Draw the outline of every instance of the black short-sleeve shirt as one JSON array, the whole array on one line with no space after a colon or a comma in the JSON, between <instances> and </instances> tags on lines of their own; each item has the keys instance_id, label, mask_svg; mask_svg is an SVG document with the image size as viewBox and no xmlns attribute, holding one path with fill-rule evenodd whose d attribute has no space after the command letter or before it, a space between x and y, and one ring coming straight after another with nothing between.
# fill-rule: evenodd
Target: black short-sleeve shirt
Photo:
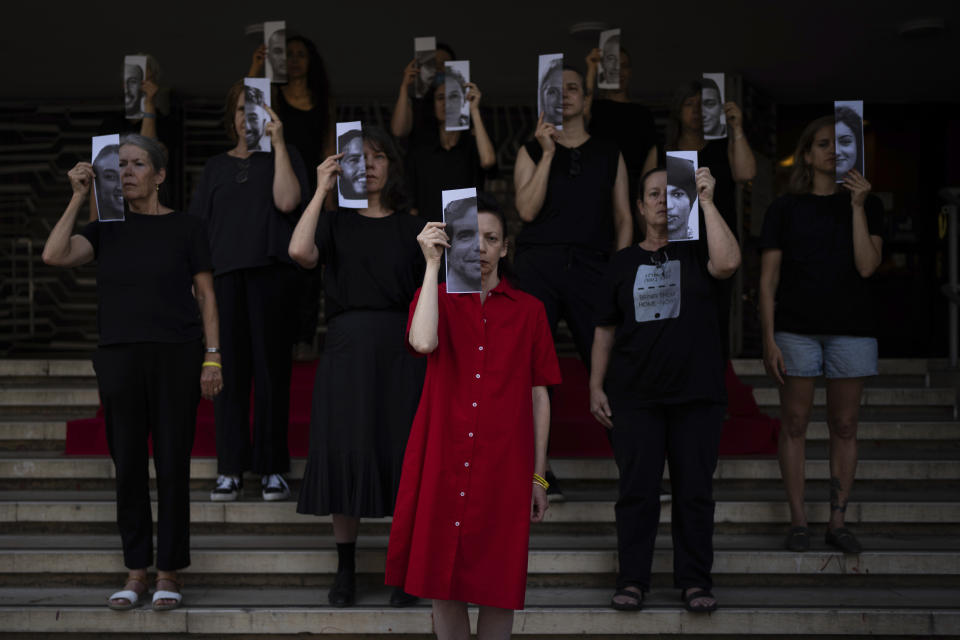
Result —
<instances>
[{"instance_id":1,"label":"black short-sleeve shirt","mask_svg":"<svg viewBox=\"0 0 960 640\"><path fill-rule=\"evenodd\" d=\"M161 215L145 215L127 212L125 221L107 222L92 221L79 232L93 245L97 265L98 321L100 345L143 342L180 343L199 339L202 335L202 324L197 303L192 291L193 276L199 272L212 270L208 238L203 221L180 211Z\"/></svg>"},{"instance_id":2,"label":"black short-sleeve shirt","mask_svg":"<svg viewBox=\"0 0 960 640\"><path fill-rule=\"evenodd\" d=\"M871 336L875 334L873 299L868 281L862 277L856 269L853 250L853 211L849 192L844 191L826 197L810 194L784 195L774 201L765 214L760 244L761 249L780 249L782 253L779 283L776 295L774 326L776 330L811 335L819 334L834 335ZM870 195L864 204L869 235L881 236L883 207L878 197Z\"/></svg>"},{"instance_id":3,"label":"black short-sleeve shirt","mask_svg":"<svg viewBox=\"0 0 960 640\"><path fill-rule=\"evenodd\" d=\"M485 177L493 177L496 173L495 167L484 171L480 164L476 139L469 131L462 131L455 145L448 150L443 148L438 138L423 140L412 145L407 160L407 183L411 194L412 208L417 209L418 216L428 221L442 221L442 207L441 192L445 190L474 187L483 189Z\"/></svg>"},{"instance_id":4,"label":"black short-sleeve shirt","mask_svg":"<svg viewBox=\"0 0 960 640\"><path fill-rule=\"evenodd\" d=\"M575 148L568 148L558 144L551 164L546 195L540 211L532 222L525 223L516 240L519 248L529 245L556 245L575 246L609 254L614 247L613 188L616 181L620 152L615 142L591 136L585 143ZM538 141L532 140L524 146L535 165L542 158L543 152Z\"/></svg>"},{"instance_id":5,"label":"black short-sleeve shirt","mask_svg":"<svg viewBox=\"0 0 960 640\"><path fill-rule=\"evenodd\" d=\"M618 102L606 99L593 99L589 129L591 135L615 142L623 154L626 167L632 177L639 178L649 150L657 145L657 134L654 119L650 110L640 104L625 102Z\"/></svg>"},{"instance_id":6,"label":"black short-sleeve shirt","mask_svg":"<svg viewBox=\"0 0 960 640\"><path fill-rule=\"evenodd\" d=\"M597 326L616 326L615 338L604 385L613 410L690 402L725 402L724 370L719 324L717 316L718 292L717 282L707 271L706 241L670 243L653 253L635 245L616 252L607 266L595 313Z\"/></svg>"}]
</instances>

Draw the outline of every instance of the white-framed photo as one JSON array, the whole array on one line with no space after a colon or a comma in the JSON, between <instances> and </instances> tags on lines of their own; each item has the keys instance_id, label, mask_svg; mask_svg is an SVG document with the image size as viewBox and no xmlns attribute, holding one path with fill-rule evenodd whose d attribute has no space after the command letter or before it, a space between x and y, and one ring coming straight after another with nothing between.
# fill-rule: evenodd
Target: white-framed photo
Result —
<instances>
[{"instance_id":1,"label":"white-framed photo","mask_svg":"<svg viewBox=\"0 0 960 640\"><path fill-rule=\"evenodd\" d=\"M414 52L418 67L418 75L415 84L415 97L422 98L429 92L437 72L436 47L436 38L432 36L428 37L416 37L414 40Z\"/></svg>"},{"instance_id":2,"label":"white-framed photo","mask_svg":"<svg viewBox=\"0 0 960 640\"><path fill-rule=\"evenodd\" d=\"M366 164L363 146L362 123L358 121L336 123L337 145L337 153L345 154L339 161L342 172L338 177L338 200L339 206L345 208L362 209L368 207L366 175Z\"/></svg>"},{"instance_id":3,"label":"white-framed photo","mask_svg":"<svg viewBox=\"0 0 960 640\"><path fill-rule=\"evenodd\" d=\"M695 175L698 168L698 156L696 151L667 151L667 222L668 238L670 242L699 240L699 206Z\"/></svg>"},{"instance_id":4,"label":"white-framed photo","mask_svg":"<svg viewBox=\"0 0 960 640\"><path fill-rule=\"evenodd\" d=\"M286 30L285 21L267 21L263 23L264 43L266 48L265 63L266 77L274 83L287 83L286 60L287 56L286 49Z\"/></svg>"},{"instance_id":5,"label":"white-framed photo","mask_svg":"<svg viewBox=\"0 0 960 640\"><path fill-rule=\"evenodd\" d=\"M723 107L725 100L725 77L723 73L703 73L701 83L702 112L703 130L704 139L709 140L727 138L727 133L726 119Z\"/></svg>"},{"instance_id":6,"label":"white-framed photo","mask_svg":"<svg viewBox=\"0 0 960 640\"><path fill-rule=\"evenodd\" d=\"M445 100L445 130L450 131L468 130L470 126L470 106L467 100L468 89L466 85L470 82L470 62L465 60L445 62L444 84Z\"/></svg>"},{"instance_id":7,"label":"white-framed photo","mask_svg":"<svg viewBox=\"0 0 960 640\"><path fill-rule=\"evenodd\" d=\"M598 89L615 90L620 89L620 38L621 30L619 28L600 32L599 47L601 51L601 60L598 71Z\"/></svg>"},{"instance_id":8,"label":"white-framed photo","mask_svg":"<svg viewBox=\"0 0 960 640\"><path fill-rule=\"evenodd\" d=\"M98 220L102 222L125 221L125 212L119 158L120 134L110 134L102 136L96 136L91 139L91 163L94 169L95 177L93 186L97 210Z\"/></svg>"},{"instance_id":9,"label":"white-framed photo","mask_svg":"<svg viewBox=\"0 0 960 640\"><path fill-rule=\"evenodd\" d=\"M447 224L445 230L448 236L450 247L444 250L446 269L446 293L471 293L480 292L482 276L481 270L483 254L480 250L476 187L442 191L443 222Z\"/></svg>"},{"instance_id":10,"label":"white-framed photo","mask_svg":"<svg viewBox=\"0 0 960 640\"><path fill-rule=\"evenodd\" d=\"M244 78L244 113L245 139L248 150L253 151L270 152L272 148L270 139L265 130L271 119L266 107L270 106L271 93L270 82L268 78L249 78Z\"/></svg>"},{"instance_id":11,"label":"white-framed photo","mask_svg":"<svg viewBox=\"0 0 960 640\"><path fill-rule=\"evenodd\" d=\"M835 125L836 180L839 184L850 170L857 170L861 175L865 175L863 123L863 101L834 101Z\"/></svg>"},{"instance_id":12,"label":"white-framed photo","mask_svg":"<svg viewBox=\"0 0 960 640\"><path fill-rule=\"evenodd\" d=\"M146 78L147 64L147 57L143 55L126 55L124 59L124 74L123 78L124 94L125 115L127 119L139 119L143 117L144 107L144 96L142 85Z\"/></svg>"},{"instance_id":13,"label":"white-framed photo","mask_svg":"<svg viewBox=\"0 0 960 640\"><path fill-rule=\"evenodd\" d=\"M562 84L563 80L563 54L543 54L539 56L538 75L537 114L544 114L544 121L553 124L558 130L562 130L563 110Z\"/></svg>"}]
</instances>

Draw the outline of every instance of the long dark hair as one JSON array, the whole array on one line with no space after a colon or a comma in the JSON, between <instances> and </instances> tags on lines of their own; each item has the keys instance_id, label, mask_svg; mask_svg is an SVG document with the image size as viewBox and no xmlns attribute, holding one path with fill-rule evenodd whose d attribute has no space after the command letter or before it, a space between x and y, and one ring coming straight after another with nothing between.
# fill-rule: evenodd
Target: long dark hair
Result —
<instances>
[{"instance_id":1,"label":"long dark hair","mask_svg":"<svg viewBox=\"0 0 960 640\"><path fill-rule=\"evenodd\" d=\"M799 137L793 156L793 165L789 176L788 187L789 192L796 194L803 194L811 191L813 183L813 169L806 161L804 157L811 149L817 132L824 127L834 128L835 120L833 115L827 115L819 118L808 124Z\"/></svg>"},{"instance_id":2,"label":"long dark hair","mask_svg":"<svg viewBox=\"0 0 960 640\"><path fill-rule=\"evenodd\" d=\"M394 211L401 211L409 208L409 201L405 186L405 177L402 158L392 137L382 129L376 126L363 124L362 131L364 141L369 143L374 150L384 153L388 160L388 171L386 181L380 192L380 204L382 208Z\"/></svg>"},{"instance_id":3,"label":"long dark hair","mask_svg":"<svg viewBox=\"0 0 960 640\"><path fill-rule=\"evenodd\" d=\"M307 80L307 86L310 92L313 104L319 109L322 122L327 123L330 116L330 87L329 80L325 65L314 43L306 37L299 35L291 35L286 41L288 45L292 42L297 42L303 45L308 53Z\"/></svg>"},{"instance_id":4,"label":"long dark hair","mask_svg":"<svg viewBox=\"0 0 960 640\"><path fill-rule=\"evenodd\" d=\"M681 86L675 93L671 102L670 107L666 132L666 148L669 150L676 149L682 128L681 117L681 111L685 100L696 95L701 95L703 87L701 81L695 80Z\"/></svg>"}]
</instances>

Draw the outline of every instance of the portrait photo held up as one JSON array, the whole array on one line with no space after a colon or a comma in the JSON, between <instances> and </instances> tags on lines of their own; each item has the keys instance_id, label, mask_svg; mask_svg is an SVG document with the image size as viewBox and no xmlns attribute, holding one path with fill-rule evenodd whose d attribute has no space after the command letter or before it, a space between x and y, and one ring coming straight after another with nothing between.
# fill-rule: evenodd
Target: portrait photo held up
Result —
<instances>
[{"instance_id":1,"label":"portrait photo held up","mask_svg":"<svg viewBox=\"0 0 960 640\"><path fill-rule=\"evenodd\" d=\"M721 139L727 137L726 120L724 109L725 77L723 73L704 73L701 79L703 134L705 140Z\"/></svg>"},{"instance_id":2,"label":"portrait photo held up","mask_svg":"<svg viewBox=\"0 0 960 640\"><path fill-rule=\"evenodd\" d=\"M598 72L598 88L606 90L616 90L620 88L619 78L620 74L620 36L621 30L617 28L601 32L599 46L602 56Z\"/></svg>"},{"instance_id":3,"label":"portrait photo held up","mask_svg":"<svg viewBox=\"0 0 960 640\"><path fill-rule=\"evenodd\" d=\"M91 162L95 173L94 190L98 218L101 222L124 221L125 211L119 162L119 155L120 137L118 133L101 136L93 137L91 141Z\"/></svg>"},{"instance_id":4,"label":"portrait photo held up","mask_svg":"<svg viewBox=\"0 0 960 640\"><path fill-rule=\"evenodd\" d=\"M446 293L472 293L481 291L481 268L484 255L480 247L476 188L459 189L442 191L443 222L446 224L445 231L449 239L450 247L444 250L446 269Z\"/></svg>"},{"instance_id":5,"label":"portrait photo held up","mask_svg":"<svg viewBox=\"0 0 960 640\"><path fill-rule=\"evenodd\" d=\"M694 241L699 239L699 202L695 175L698 168L698 157L696 151L667 151L667 184L666 207L668 238L670 242L683 241Z\"/></svg>"},{"instance_id":6,"label":"portrait photo held up","mask_svg":"<svg viewBox=\"0 0 960 640\"><path fill-rule=\"evenodd\" d=\"M143 55L126 55L124 59L124 75L123 80L125 113L126 119L139 119L143 117L144 105L144 95L142 87L143 83L146 78L147 57Z\"/></svg>"},{"instance_id":7,"label":"portrait photo held up","mask_svg":"<svg viewBox=\"0 0 960 640\"><path fill-rule=\"evenodd\" d=\"M538 75L537 114L544 114L544 121L554 125L557 130L562 130L563 108L563 54L543 54L539 56Z\"/></svg>"},{"instance_id":8,"label":"portrait photo held up","mask_svg":"<svg viewBox=\"0 0 960 640\"><path fill-rule=\"evenodd\" d=\"M344 154L340 161L341 171L337 178L338 190L338 202L340 207L358 209L367 207L366 161L364 151L362 125L360 121L336 122L337 146L337 154Z\"/></svg>"},{"instance_id":9,"label":"portrait photo held up","mask_svg":"<svg viewBox=\"0 0 960 640\"><path fill-rule=\"evenodd\" d=\"M470 61L445 61L444 85L445 105L445 131L452 131L468 130L470 126L470 106L466 99L468 90L467 85L470 81Z\"/></svg>"},{"instance_id":10,"label":"portrait photo held up","mask_svg":"<svg viewBox=\"0 0 960 640\"><path fill-rule=\"evenodd\" d=\"M285 21L268 21L263 23L264 41L266 52L265 62L266 76L272 83L287 83L286 61L287 56L286 47L286 32Z\"/></svg>"},{"instance_id":11,"label":"portrait photo held up","mask_svg":"<svg viewBox=\"0 0 960 640\"><path fill-rule=\"evenodd\" d=\"M835 125L836 181L841 184L849 171L855 170L865 177L864 156L863 113L863 101L834 101Z\"/></svg>"},{"instance_id":12,"label":"portrait photo held up","mask_svg":"<svg viewBox=\"0 0 960 640\"><path fill-rule=\"evenodd\" d=\"M418 73L415 84L415 97L422 98L427 94L431 87L437 72L436 55L436 37L417 37L414 39L415 59L417 63Z\"/></svg>"},{"instance_id":13,"label":"portrait photo held up","mask_svg":"<svg viewBox=\"0 0 960 640\"><path fill-rule=\"evenodd\" d=\"M270 99L271 95L270 82L269 78L244 78L244 111L245 139L248 150L252 151L271 152L271 138L266 133L266 125L271 119L266 107L270 107Z\"/></svg>"}]
</instances>

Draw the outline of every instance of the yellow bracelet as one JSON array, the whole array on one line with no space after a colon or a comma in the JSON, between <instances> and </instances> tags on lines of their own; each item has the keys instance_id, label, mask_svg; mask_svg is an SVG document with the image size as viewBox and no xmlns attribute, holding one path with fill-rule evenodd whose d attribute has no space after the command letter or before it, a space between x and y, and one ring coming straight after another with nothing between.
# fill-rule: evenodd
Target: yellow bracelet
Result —
<instances>
[{"instance_id":1,"label":"yellow bracelet","mask_svg":"<svg viewBox=\"0 0 960 640\"><path fill-rule=\"evenodd\" d=\"M545 478L535 473L533 476L533 483L541 486L544 490L548 489L550 485Z\"/></svg>"},{"instance_id":2,"label":"yellow bracelet","mask_svg":"<svg viewBox=\"0 0 960 640\"><path fill-rule=\"evenodd\" d=\"M202 364L203 367L210 366L216 367L220 369L224 368L223 367L222 364L216 362L210 361L204 361Z\"/></svg>"}]
</instances>

